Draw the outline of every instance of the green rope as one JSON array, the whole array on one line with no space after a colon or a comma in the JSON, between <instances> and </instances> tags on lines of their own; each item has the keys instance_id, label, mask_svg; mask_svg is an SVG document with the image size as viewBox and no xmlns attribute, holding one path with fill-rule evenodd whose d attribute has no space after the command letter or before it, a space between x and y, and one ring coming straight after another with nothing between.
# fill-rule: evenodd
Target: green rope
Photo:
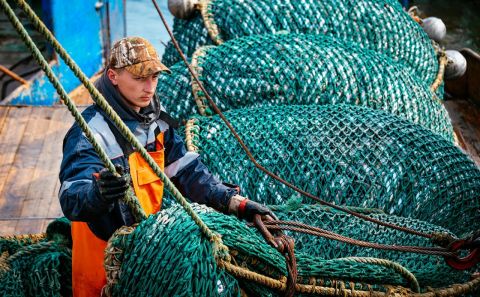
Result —
<instances>
[{"instance_id":1,"label":"green rope","mask_svg":"<svg viewBox=\"0 0 480 297\"><path fill-rule=\"evenodd\" d=\"M50 223L45 234L11 236L0 238L0 296L18 297L23 296L71 296L71 268L72 264L71 253L71 226L69 221L63 217Z\"/></svg>"},{"instance_id":2,"label":"green rope","mask_svg":"<svg viewBox=\"0 0 480 297\"><path fill-rule=\"evenodd\" d=\"M47 241L43 242L44 241L23 247L22 249L8 258L8 261L11 262L15 261L15 260L27 257L33 254L39 254L43 252L54 248L55 243L51 241Z\"/></svg>"},{"instance_id":3,"label":"green rope","mask_svg":"<svg viewBox=\"0 0 480 297\"><path fill-rule=\"evenodd\" d=\"M405 278L410 283L412 288L416 293L420 293L420 286L414 274L401 265L395 262L389 260L370 257L348 257L344 258L340 258L335 260L350 262L362 263L379 265L387 267L392 269L397 272Z\"/></svg>"},{"instance_id":4,"label":"green rope","mask_svg":"<svg viewBox=\"0 0 480 297\"><path fill-rule=\"evenodd\" d=\"M210 230L194 211L186 200L179 191L147 152L134 135L110 106L103 96L93 85L85 75L44 24L39 19L25 1L21 0L16 0L16 2L23 10L36 28L52 45L55 50L65 62L76 76L83 84L89 92L95 102L107 115L113 122L127 141L133 145L151 168L164 184L165 188L171 193L205 235L211 241L215 244L214 252L217 255L228 257L227 247L223 245L221 238ZM5 0L1 0L3 5L8 5Z\"/></svg>"},{"instance_id":5,"label":"green rope","mask_svg":"<svg viewBox=\"0 0 480 297\"><path fill-rule=\"evenodd\" d=\"M11 268L8 262L8 259L9 255L8 251L3 251L5 252L0 251L0 279L3 277L4 273L8 272Z\"/></svg>"},{"instance_id":6,"label":"green rope","mask_svg":"<svg viewBox=\"0 0 480 297\"><path fill-rule=\"evenodd\" d=\"M53 72L38 48L30 37L10 6L8 4L6 0L1 0L1 5L11 22L25 43L32 53L33 56L44 72L73 116L98 155L108 169L112 172L116 172L115 166L108 157L106 153L96 140L93 133L84 119ZM137 221L143 220L146 216L138 201L134 196L126 195L124 198L125 203L131 208Z\"/></svg>"}]
</instances>

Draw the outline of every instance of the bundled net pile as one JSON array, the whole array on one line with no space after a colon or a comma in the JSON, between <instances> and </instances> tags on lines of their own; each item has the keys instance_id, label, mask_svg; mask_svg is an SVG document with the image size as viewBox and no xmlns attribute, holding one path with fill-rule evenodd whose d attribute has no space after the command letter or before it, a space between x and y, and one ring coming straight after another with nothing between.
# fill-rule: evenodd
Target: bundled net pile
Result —
<instances>
[{"instance_id":1,"label":"bundled net pile","mask_svg":"<svg viewBox=\"0 0 480 297\"><path fill-rule=\"evenodd\" d=\"M404 13L396 0L374 1L216 1L202 0L202 20L199 13L191 22L176 22L176 33L207 89L221 109L230 110L227 115L263 165L305 190L337 204L382 208L383 212L367 212L371 217L427 233L437 232L459 234L479 228L480 203L476 196L480 187L480 172L470 160L451 144L452 129L446 112L439 103L437 95L430 87L439 72L436 54L424 32ZM283 294L262 281L251 282L233 272L226 259L214 258L219 252L178 205L173 205L134 227L123 227L111 238L107 251L106 267L108 278L107 294L118 296L239 296L243 291L253 296L274 296ZM387 285L409 287L415 291L467 281L470 272L451 270L440 257L363 248L292 233L297 245L296 252L299 284L347 289L388 291ZM185 128L190 149L202 151L208 166L222 179L238 183L251 199L272 204L281 219L299 221L353 238L388 245L433 246L428 240L383 227L316 205L302 205L303 201L282 206L294 193L255 170L218 118L197 117ZM58 296L71 294L71 247L70 226L67 220L59 220L50 225L45 236L0 238L0 294L7 296ZM220 234L229 251L230 263L249 273L256 272L278 280L287 274L284 257L266 243L257 231L234 217L223 215L203 206L193 205L194 210L211 230ZM158 92L165 106L178 117L187 118L198 109L201 115L212 115L204 97L182 64L172 66L173 75L161 75ZM163 60L170 66L176 59L170 44ZM385 110L405 120L369 108ZM198 47L213 42L219 47ZM406 120L423 125L439 135ZM378 261L378 257L394 262ZM370 108L352 107L362 105Z\"/></svg>"},{"instance_id":2,"label":"bundled net pile","mask_svg":"<svg viewBox=\"0 0 480 297\"><path fill-rule=\"evenodd\" d=\"M248 106L257 106L263 104L337 104L341 103L363 105L376 109L382 109L423 125L447 137L452 138L452 128L446 111L430 88L418 77L410 75L404 66L395 62L388 57L352 44L348 45L331 37L310 35L280 34L272 35L252 36L233 40L217 47L202 48L194 55L192 63L205 87L221 110L228 110ZM197 108L201 114L209 115L213 114L202 92L192 82L185 65L181 63L171 68L173 73L160 76L157 91L165 108L175 116L184 119L195 112Z\"/></svg>"},{"instance_id":3,"label":"bundled net pile","mask_svg":"<svg viewBox=\"0 0 480 297\"><path fill-rule=\"evenodd\" d=\"M240 296L240 288L253 296L281 296L282 293L271 289L261 283L245 280L241 277L231 275L228 268L219 267L214 255L212 245L181 207L175 206L150 217L133 230L122 230L112 237L107 248L107 265L114 263L108 275L109 291L115 296ZM402 285L406 287L415 286L415 281L389 266L357 262L351 259L343 259L355 253L355 248L339 250L337 244L333 242L323 245L312 245L307 238L298 237L296 253L300 283L307 284L313 280L326 286L334 286L339 281L358 290L368 290L366 284L372 284L379 290L384 290L382 284ZM255 228L247 227L245 223L232 216L226 216L205 207L193 204L193 208L212 231L219 233L232 258L231 263L276 279L286 275L285 260L275 249L268 245ZM340 216L320 207L314 207L319 217L307 215L314 209L309 206L293 210L277 211L281 217L300 218L315 224L322 224L323 220L328 219L335 221L330 226L336 231L343 231L352 235L374 239L378 242L394 242L400 245L418 244L426 246L430 246L427 240L417 239L400 232L388 230L359 221L346 216ZM380 255L386 258L398 259L405 268L420 276L417 280L420 287L443 285L448 285L453 282L466 280L468 274L448 268L439 257L412 254L405 258L397 252L387 251L378 252L373 250L363 249L358 255L365 256ZM442 231L446 230L424 222L380 214L376 217L389 218L399 224L414 227L427 232ZM353 224L356 229L350 230Z\"/></svg>"},{"instance_id":4,"label":"bundled net pile","mask_svg":"<svg viewBox=\"0 0 480 297\"><path fill-rule=\"evenodd\" d=\"M434 81L438 68L437 58L430 40L422 29L403 9L397 0L361 0L357 1L345 0L306 0L302 1L286 0L258 0L254 1L234 0L202 0L201 5L203 9L195 14L193 19L186 20L174 19L174 34L184 52L190 57L198 47L206 44L219 43L244 36L279 32L300 33L327 35L332 36L347 43L355 43L362 47L377 51L405 64L429 84ZM171 41L167 47L162 60L168 67L179 61L179 56Z\"/></svg>"},{"instance_id":5,"label":"bundled net pile","mask_svg":"<svg viewBox=\"0 0 480 297\"><path fill-rule=\"evenodd\" d=\"M422 127L383 112L361 107L344 105L326 106L308 105L292 106L272 106L234 110L224 113L250 149L253 155L264 167L309 193L336 204L382 209L387 213L424 220L447 228L458 233L480 229L480 171L469 157L447 140ZM196 117L188 123L186 129L188 149L198 151L209 169L223 180L239 185L243 194L254 200L268 204L282 204L296 192L269 177L255 167L218 116L210 117ZM307 197L304 202L312 203Z\"/></svg>"},{"instance_id":6,"label":"bundled net pile","mask_svg":"<svg viewBox=\"0 0 480 297\"><path fill-rule=\"evenodd\" d=\"M71 296L71 234L69 221L63 218L50 223L45 234L40 235L0 237L0 295L11 297L16 296L20 297L25 296Z\"/></svg>"}]
</instances>

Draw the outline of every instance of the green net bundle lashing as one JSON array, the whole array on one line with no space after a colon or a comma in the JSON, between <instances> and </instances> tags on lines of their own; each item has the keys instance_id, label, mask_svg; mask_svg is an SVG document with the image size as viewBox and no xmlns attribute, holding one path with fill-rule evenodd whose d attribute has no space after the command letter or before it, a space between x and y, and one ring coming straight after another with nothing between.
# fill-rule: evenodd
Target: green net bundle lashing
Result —
<instances>
[{"instance_id":1,"label":"green net bundle lashing","mask_svg":"<svg viewBox=\"0 0 480 297\"><path fill-rule=\"evenodd\" d=\"M188 216L176 205L149 218L128 232L122 230L112 237L107 248L107 264L113 264L108 275L109 292L116 296L239 296L241 290L252 296L282 296L282 293L272 289L260 282L246 280L241 277L233 276L217 262L213 256L212 244L206 239ZM337 242L320 241L316 238L298 237L296 253L299 274L298 281L306 285L314 283L332 287L343 281L349 288L369 290L367 284L378 290L385 290L384 284L410 287L412 282L418 282L421 288L438 285L443 286L468 279L468 275L463 271L456 271L445 265L441 257L412 254L403 258L403 253L388 251L379 252L366 249L357 251L351 248L340 249ZM193 204L194 208L211 230L220 234L224 243L228 246L232 263L249 270L278 279L286 274L284 259L275 249L268 245L258 232L233 216L225 216L206 207ZM414 238L397 231L386 230L318 206L302 206L294 210L277 210L281 218L289 218L302 219L311 223L334 226L334 230L361 237L367 237L383 243L394 242L399 245L414 244L429 245L428 241ZM379 255L401 261L401 265L412 273L418 275L417 279L407 277L390 266L376 263L363 263L350 258L356 251L359 258ZM377 214L378 217L431 232L447 230L419 221L381 214ZM331 219L333 223L322 221Z\"/></svg>"},{"instance_id":2,"label":"green net bundle lashing","mask_svg":"<svg viewBox=\"0 0 480 297\"><path fill-rule=\"evenodd\" d=\"M469 232L480 228L480 171L473 161L451 142L425 128L381 111L351 105L289 105L230 110L225 115L261 165L302 189L335 204L381 209L387 213L424 220L448 228L457 233ZM245 195L254 200L268 204L283 204L296 192L272 179L255 167L218 116L208 117L197 116L186 124L186 142L189 149L199 152L208 168L223 180L238 184ZM303 202L312 202L307 197Z\"/></svg>"},{"instance_id":3,"label":"green net bundle lashing","mask_svg":"<svg viewBox=\"0 0 480 297\"><path fill-rule=\"evenodd\" d=\"M274 35L250 36L233 40L216 47L206 47L198 50L192 60L192 64L204 86L220 109L224 111L237 108L269 104L338 104L342 103L368 106L375 109L381 109L421 124L452 140L453 130L447 113L438 98L423 80L409 73L405 67L386 56L327 36L295 34L278 34ZM194 113L209 115L213 114L202 92L193 81L184 64L179 63L171 68L172 74L160 75L157 90L163 106L174 116L183 119Z\"/></svg>"},{"instance_id":4,"label":"green net bundle lashing","mask_svg":"<svg viewBox=\"0 0 480 297\"><path fill-rule=\"evenodd\" d=\"M71 296L71 237L70 222L64 218L56 220L49 224L45 234L18 236L8 236L0 237L0 296L16 297L37 296Z\"/></svg>"},{"instance_id":5,"label":"green net bundle lashing","mask_svg":"<svg viewBox=\"0 0 480 297\"><path fill-rule=\"evenodd\" d=\"M416 73L429 84L433 83L438 71L438 60L432 43L421 27L405 12L398 0L361 0L357 1L345 0L246 0L200 0L200 10L195 12L192 18L184 20L175 18L174 23L174 34L182 50L190 57L200 46L208 44L220 44L226 41L240 37L251 35L284 32L332 36L349 44L353 44L382 53L406 65ZM162 60L168 67L181 60L172 43L169 42Z\"/></svg>"}]
</instances>

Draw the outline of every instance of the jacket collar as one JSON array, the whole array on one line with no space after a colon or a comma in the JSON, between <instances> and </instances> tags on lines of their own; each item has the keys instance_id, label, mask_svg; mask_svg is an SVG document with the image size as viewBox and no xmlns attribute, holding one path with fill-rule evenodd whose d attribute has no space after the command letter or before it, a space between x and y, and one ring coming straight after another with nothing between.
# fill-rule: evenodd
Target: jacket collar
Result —
<instances>
[{"instance_id":1,"label":"jacket collar","mask_svg":"<svg viewBox=\"0 0 480 297\"><path fill-rule=\"evenodd\" d=\"M160 105L156 93L149 106L141 108L140 112L136 112L126 104L125 99L116 86L114 86L108 78L106 73L108 69L106 69L100 78L95 82L95 86L114 110L116 111L119 116L127 125L130 129L134 129L140 123L145 125L149 125L155 121L160 117L161 111ZM99 109L104 117L110 120L103 110Z\"/></svg>"}]
</instances>

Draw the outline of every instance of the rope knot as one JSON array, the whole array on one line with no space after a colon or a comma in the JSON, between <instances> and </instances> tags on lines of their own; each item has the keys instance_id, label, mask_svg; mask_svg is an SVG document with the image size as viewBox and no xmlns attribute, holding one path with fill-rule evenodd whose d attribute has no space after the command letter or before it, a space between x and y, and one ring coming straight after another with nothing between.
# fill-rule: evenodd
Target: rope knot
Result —
<instances>
[{"instance_id":1,"label":"rope knot","mask_svg":"<svg viewBox=\"0 0 480 297\"><path fill-rule=\"evenodd\" d=\"M297 277L298 275L296 260L294 252L294 241L292 238L285 235L280 231L277 231L274 237L270 232L263 222L261 216L257 214L254 217L253 222L264 238L265 240L285 257L288 275L287 275L285 295L286 297L290 297L294 295L296 288Z\"/></svg>"},{"instance_id":2,"label":"rope knot","mask_svg":"<svg viewBox=\"0 0 480 297\"><path fill-rule=\"evenodd\" d=\"M229 253L229 248L225 245L224 245L220 235L216 233L213 233L211 237L211 241L213 245L213 254L215 258L220 265L218 266L221 266L222 261L225 261L229 263L231 261L231 257Z\"/></svg>"}]
</instances>

